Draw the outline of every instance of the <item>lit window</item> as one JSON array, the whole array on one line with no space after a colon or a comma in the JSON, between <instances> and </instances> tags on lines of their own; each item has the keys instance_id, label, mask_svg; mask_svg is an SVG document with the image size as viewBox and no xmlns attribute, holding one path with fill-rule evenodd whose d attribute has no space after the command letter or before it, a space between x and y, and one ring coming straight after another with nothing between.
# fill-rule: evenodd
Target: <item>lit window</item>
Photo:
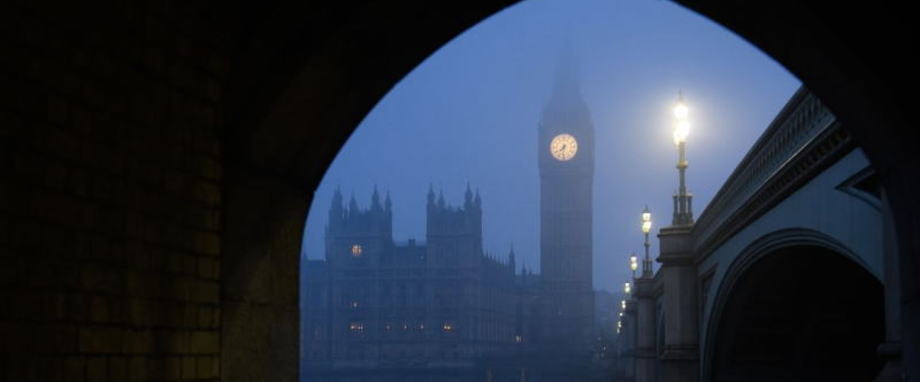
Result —
<instances>
[{"instance_id":1,"label":"lit window","mask_svg":"<svg viewBox=\"0 0 920 382\"><path fill-rule=\"evenodd\" d=\"M356 301L352 301L350 304L351 307L353 308L357 308L359 305L360 304Z\"/></svg>"},{"instance_id":2,"label":"lit window","mask_svg":"<svg viewBox=\"0 0 920 382\"><path fill-rule=\"evenodd\" d=\"M354 244L351 248L351 252L353 257L359 257L363 254L363 250L362 246L358 244Z\"/></svg>"},{"instance_id":3,"label":"lit window","mask_svg":"<svg viewBox=\"0 0 920 382\"><path fill-rule=\"evenodd\" d=\"M365 327L364 323L360 322L351 322L348 329L354 332L359 332L364 331Z\"/></svg>"},{"instance_id":4,"label":"lit window","mask_svg":"<svg viewBox=\"0 0 920 382\"><path fill-rule=\"evenodd\" d=\"M385 331L390 331L391 329L391 325L388 323L387 323L384 328L385 328Z\"/></svg>"},{"instance_id":5,"label":"lit window","mask_svg":"<svg viewBox=\"0 0 920 382\"><path fill-rule=\"evenodd\" d=\"M449 332L453 331L454 328L451 322L445 322L442 326L442 330L446 332Z\"/></svg>"},{"instance_id":6,"label":"lit window","mask_svg":"<svg viewBox=\"0 0 920 382\"><path fill-rule=\"evenodd\" d=\"M522 343L523 341L523 339L521 335L515 335L514 339L515 341L515 343Z\"/></svg>"}]
</instances>

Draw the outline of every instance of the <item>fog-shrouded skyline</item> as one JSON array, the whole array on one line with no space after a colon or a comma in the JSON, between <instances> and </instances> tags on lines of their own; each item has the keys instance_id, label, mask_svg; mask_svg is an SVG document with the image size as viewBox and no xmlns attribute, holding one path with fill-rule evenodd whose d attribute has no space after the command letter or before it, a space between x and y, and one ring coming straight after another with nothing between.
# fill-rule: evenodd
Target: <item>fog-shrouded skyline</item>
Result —
<instances>
[{"instance_id":1,"label":"fog-shrouded skyline","mask_svg":"<svg viewBox=\"0 0 920 382\"><path fill-rule=\"evenodd\" d=\"M316 191L307 221L302 252L311 259L324 258L323 230L334 190L339 186L347 199L353 192L360 206L367 207L375 185L392 198L394 238L397 242L425 238L425 201L429 187L442 191L449 204L461 204L467 183L481 192L483 208L483 250L504 258L513 242L518 264L539 270L539 177L537 165L537 125L552 88L555 67L563 45L571 46L577 61L581 92L590 110L596 136L594 200L594 284L597 289L618 290L629 277L628 253L643 253L640 214L646 204L653 214L654 230L671 222L672 194L677 187L676 152L671 136L673 120L670 110L680 90L689 106L692 126L687 145L689 190L694 194L694 214L698 217L739 161L801 83L770 58L728 30L673 3L664 1L528 0L508 8L474 26L436 51L391 89L360 124L335 159ZM652 240L652 254L658 253L657 239Z\"/></svg>"}]
</instances>

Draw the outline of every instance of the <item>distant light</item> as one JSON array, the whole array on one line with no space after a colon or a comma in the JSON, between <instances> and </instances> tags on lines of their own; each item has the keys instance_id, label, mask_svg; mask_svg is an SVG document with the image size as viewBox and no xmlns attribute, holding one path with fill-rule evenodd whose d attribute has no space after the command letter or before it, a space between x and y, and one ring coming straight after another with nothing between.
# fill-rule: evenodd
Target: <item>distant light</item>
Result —
<instances>
[{"instance_id":1,"label":"distant light","mask_svg":"<svg viewBox=\"0 0 920 382\"><path fill-rule=\"evenodd\" d=\"M621 307L622 309L626 309L626 301L625 299L621 301Z\"/></svg>"},{"instance_id":2,"label":"distant light","mask_svg":"<svg viewBox=\"0 0 920 382\"><path fill-rule=\"evenodd\" d=\"M358 244L354 244L351 248L351 254L355 257L359 257L363 254L363 250L362 246Z\"/></svg>"},{"instance_id":3,"label":"distant light","mask_svg":"<svg viewBox=\"0 0 920 382\"><path fill-rule=\"evenodd\" d=\"M516 343L522 343L523 341L523 339L521 335L515 335L514 339Z\"/></svg>"},{"instance_id":4,"label":"distant light","mask_svg":"<svg viewBox=\"0 0 920 382\"><path fill-rule=\"evenodd\" d=\"M628 294L631 293L631 285L629 282L625 282L624 287L624 292ZM633 270L635 270L634 268Z\"/></svg>"},{"instance_id":5,"label":"distant light","mask_svg":"<svg viewBox=\"0 0 920 382\"><path fill-rule=\"evenodd\" d=\"M630 267L632 271L633 271L637 270L638 266L638 261L636 256L634 255L630 257Z\"/></svg>"}]
</instances>

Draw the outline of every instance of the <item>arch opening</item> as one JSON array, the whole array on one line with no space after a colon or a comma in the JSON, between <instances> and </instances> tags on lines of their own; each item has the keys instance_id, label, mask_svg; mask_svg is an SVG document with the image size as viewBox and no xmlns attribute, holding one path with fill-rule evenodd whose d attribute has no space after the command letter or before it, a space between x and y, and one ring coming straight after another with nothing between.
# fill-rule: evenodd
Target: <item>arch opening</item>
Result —
<instances>
[{"instance_id":1,"label":"arch opening","mask_svg":"<svg viewBox=\"0 0 920 382\"><path fill-rule=\"evenodd\" d=\"M876 354L876 347L884 341L884 301L882 284L864 268L839 253L823 247L802 245L779 249L757 261L741 275L728 296L716 329L711 364L711 381L800 381L815 380L860 381L872 380L882 368L882 362Z\"/></svg>"}]
</instances>

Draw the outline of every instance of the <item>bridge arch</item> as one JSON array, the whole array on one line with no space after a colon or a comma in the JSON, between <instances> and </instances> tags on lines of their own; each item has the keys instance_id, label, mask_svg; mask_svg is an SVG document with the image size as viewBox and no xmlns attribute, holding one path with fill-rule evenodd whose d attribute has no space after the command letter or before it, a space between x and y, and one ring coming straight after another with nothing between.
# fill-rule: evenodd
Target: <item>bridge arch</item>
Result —
<instances>
[{"instance_id":1,"label":"bridge arch","mask_svg":"<svg viewBox=\"0 0 920 382\"><path fill-rule=\"evenodd\" d=\"M837 240L820 232L807 229L784 229L765 235L745 248L729 267L718 288L708 322L703 351L702 376L705 381L808 380L872 380L883 366L874 351L884 340L884 297L882 283L862 259Z\"/></svg>"}]
</instances>

